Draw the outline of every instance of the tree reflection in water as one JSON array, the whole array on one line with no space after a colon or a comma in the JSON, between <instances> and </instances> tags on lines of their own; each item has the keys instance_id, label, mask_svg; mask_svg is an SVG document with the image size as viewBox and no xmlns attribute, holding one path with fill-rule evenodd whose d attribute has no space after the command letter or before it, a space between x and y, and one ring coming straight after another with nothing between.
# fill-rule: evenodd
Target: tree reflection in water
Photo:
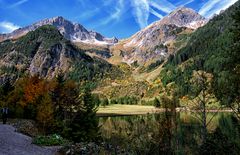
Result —
<instances>
[{"instance_id":1,"label":"tree reflection in water","mask_svg":"<svg viewBox=\"0 0 240 155\"><path fill-rule=\"evenodd\" d=\"M205 144L201 144L201 124L192 116L185 113L177 113L174 109L168 108L164 113L147 115L111 117L101 117L100 119L101 131L103 140L114 148L120 148L129 154L138 154L143 155L152 154L150 155L159 154L230 154L238 154L240 151L240 127L239 123L235 117L228 113L219 113L208 128L207 140ZM213 115L212 113L207 115Z\"/></svg>"}]
</instances>

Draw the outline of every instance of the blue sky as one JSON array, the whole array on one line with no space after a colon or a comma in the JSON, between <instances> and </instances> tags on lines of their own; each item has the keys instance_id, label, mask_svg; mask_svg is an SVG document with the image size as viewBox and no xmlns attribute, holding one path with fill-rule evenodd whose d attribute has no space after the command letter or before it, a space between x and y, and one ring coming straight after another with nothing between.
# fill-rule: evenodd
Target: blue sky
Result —
<instances>
[{"instance_id":1,"label":"blue sky","mask_svg":"<svg viewBox=\"0 0 240 155\"><path fill-rule=\"evenodd\" d=\"M29 25L42 19L58 16L62 16L68 20L82 24L87 29L99 32L108 37L112 37L115 36L119 38L125 38L130 36L151 23L157 20L159 20L179 6L183 6L189 7L195 10L205 17L211 17L213 14L218 13L223 9L225 9L236 2L238 0L0 0L0 33L8 33L20 27L23 27Z\"/></svg>"}]
</instances>

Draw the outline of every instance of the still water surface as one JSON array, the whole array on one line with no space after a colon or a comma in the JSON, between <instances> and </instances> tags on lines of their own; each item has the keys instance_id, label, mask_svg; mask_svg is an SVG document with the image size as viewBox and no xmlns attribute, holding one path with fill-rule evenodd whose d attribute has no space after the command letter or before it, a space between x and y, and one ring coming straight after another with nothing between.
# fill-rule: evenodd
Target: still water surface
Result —
<instances>
[{"instance_id":1,"label":"still water surface","mask_svg":"<svg viewBox=\"0 0 240 155\"><path fill-rule=\"evenodd\" d=\"M200 114L194 113L159 113L161 114L156 114L128 116L104 117L100 117L99 123L101 127L100 129L103 139L107 142L116 147L124 148L129 154L226 154L238 154L240 145L239 123L231 113L208 113L207 138L204 146L203 144L202 131L202 125L200 117Z\"/></svg>"}]
</instances>

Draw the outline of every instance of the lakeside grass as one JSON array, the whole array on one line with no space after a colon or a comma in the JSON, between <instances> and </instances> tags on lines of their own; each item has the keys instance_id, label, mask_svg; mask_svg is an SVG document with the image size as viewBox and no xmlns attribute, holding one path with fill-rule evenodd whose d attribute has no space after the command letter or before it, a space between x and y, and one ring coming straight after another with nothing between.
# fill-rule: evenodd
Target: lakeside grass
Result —
<instances>
[{"instance_id":1,"label":"lakeside grass","mask_svg":"<svg viewBox=\"0 0 240 155\"><path fill-rule=\"evenodd\" d=\"M100 116L113 116L130 115L141 115L155 113L161 111L162 109L155 108L154 106L135 105L129 105L113 104L115 105L110 105L103 107L104 106L100 106L97 112L97 115Z\"/></svg>"},{"instance_id":2,"label":"lakeside grass","mask_svg":"<svg viewBox=\"0 0 240 155\"><path fill-rule=\"evenodd\" d=\"M157 108L153 106L145 105L130 105L114 104L110 104L112 105L104 106L100 106L97 112L97 116L121 116L136 115L140 115L153 114L159 112L164 112L165 109L163 108ZM228 109L215 110L213 109L208 109L207 111L208 113L225 112L232 112L232 110ZM182 108L176 108L177 112L198 112L197 110L193 110Z\"/></svg>"}]
</instances>

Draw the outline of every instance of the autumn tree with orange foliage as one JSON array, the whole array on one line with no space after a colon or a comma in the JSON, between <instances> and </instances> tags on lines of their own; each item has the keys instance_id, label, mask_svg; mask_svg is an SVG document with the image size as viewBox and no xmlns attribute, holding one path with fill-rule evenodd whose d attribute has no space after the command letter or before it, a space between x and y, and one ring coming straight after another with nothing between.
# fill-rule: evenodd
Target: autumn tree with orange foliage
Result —
<instances>
[{"instance_id":1,"label":"autumn tree with orange foliage","mask_svg":"<svg viewBox=\"0 0 240 155\"><path fill-rule=\"evenodd\" d=\"M36 120L39 125L44 133L52 133L52 132L61 134L66 137L76 137L70 139L74 140L82 136L82 140L86 140L93 139L97 135L98 127L98 122L96 118L96 105L99 105L98 100L93 97L89 90L85 91L86 92L80 94L80 90L78 86L74 81L70 80L65 80L63 74L59 74L55 79L49 80L43 79L37 76L27 77L22 78L17 81L14 89L10 94L11 97L9 97L8 102L13 112L19 114L15 116L24 118ZM80 128L76 127L77 124L81 124Z\"/></svg>"},{"instance_id":2,"label":"autumn tree with orange foliage","mask_svg":"<svg viewBox=\"0 0 240 155\"><path fill-rule=\"evenodd\" d=\"M35 76L28 78L28 82L26 86L25 84L24 91L24 98L26 105L27 103L38 104L40 98L45 95L49 93L54 87L55 86L51 85L51 82L44 80L36 76Z\"/></svg>"}]
</instances>

